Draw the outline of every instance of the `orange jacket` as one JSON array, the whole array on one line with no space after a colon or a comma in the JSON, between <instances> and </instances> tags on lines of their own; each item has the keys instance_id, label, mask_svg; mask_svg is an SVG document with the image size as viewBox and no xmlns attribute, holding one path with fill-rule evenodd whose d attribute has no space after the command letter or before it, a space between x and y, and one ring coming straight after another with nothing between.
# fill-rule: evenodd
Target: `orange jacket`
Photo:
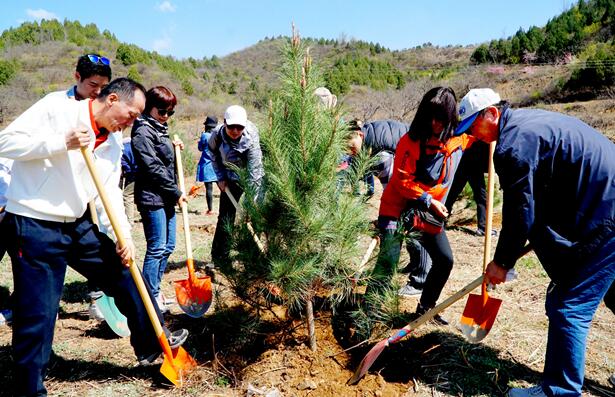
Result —
<instances>
[{"instance_id":1,"label":"orange jacket","mask_svg":"<svg viewBox=\"0 0 615 397\"><path fill-rule=\"evenodd\" d=\"M445 145L436 140L429 140L426 144L425 154L431 159L430 174L434 179L431 183L416 175L425 171L424 166L419 165L421 169L417 170L417 162L421 155L420 141L413 141L407 133L400 140L396 150L392 177L383 194L380 205L379 216L385 216L399 218L402 212L406 208L409 201L415 200L428 207L432 198L444 203L463 152L477 139L465 134L451 138Z\"/></svg>"}]
</instances>

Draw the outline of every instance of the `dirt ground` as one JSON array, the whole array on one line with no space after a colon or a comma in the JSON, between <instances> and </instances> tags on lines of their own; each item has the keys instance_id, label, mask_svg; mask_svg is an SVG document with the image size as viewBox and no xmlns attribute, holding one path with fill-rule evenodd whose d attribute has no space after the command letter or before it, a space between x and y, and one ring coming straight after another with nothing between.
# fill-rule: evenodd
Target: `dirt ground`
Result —
<instances>
[{"instance_id":1,"label":"dirt ground","mask_svg":"<svg viewBox=\"0 0 615 397\"><path fill-rule=\"evenodd\" d=\"M138 368L128 340L117 337L105 326L87 318L86 281L71 270L68 275L55 333L54 350L46 385L52 396L245 396L370 396L501 395L511 386L534 384L539 380L544 360L547 321L543 307L548 279L532 253L518 264L519 280L499 288L494 294L504 302L492 331L482 344L474 345L466 342L456 327L465 303L465 298L443 313L453 324L447 327L423 326L405 340L384 350L364 379L357 386L347 386L346 382L372 343L346 352L335 337L331 325L331 311L322 307L317 312L316 327L318 350L313 353L307 346L306 327L302 319L287 319L281 309L274 307L273 314L267 315L248 335L244 332L255 319L231 294L222 278L217 278L215 303L203 318L195 319L185 316L175 304L166 319L170 328L186 327L192 332L185 349L200 363L182 389L169 388L158 373L158 367ZM594 320L589 338L586 371L586 395L615 395L607 380L615 370L615 316L601 304ZM455 267L441 297L446 297L472 280L481 272L483 239L467 232L475 226L470 224L448 231L455 257ZM195 257L199 266L208 258L216 217L202 215L206 200L201 195L190 202L190 220ZM174 296L172 281L186 278L183 232L180 226L176 250L162 284L166 296ZM11 382L10 327L4 326L0 328L0 385L0 395L5 395ZM9 264L6 257L0 264L1 302L6 302L6 290L12 288ZM144 252L142 225L136 222L133 233L140 253ZM413 312L417 299L403 298L401 304L404 311ZM378 195L370 201L370 210L375 219L378 200ZM405 253L400 263L408 261ZM499 219L496 207L495 226Z\"/></svg>"}]
</instances>

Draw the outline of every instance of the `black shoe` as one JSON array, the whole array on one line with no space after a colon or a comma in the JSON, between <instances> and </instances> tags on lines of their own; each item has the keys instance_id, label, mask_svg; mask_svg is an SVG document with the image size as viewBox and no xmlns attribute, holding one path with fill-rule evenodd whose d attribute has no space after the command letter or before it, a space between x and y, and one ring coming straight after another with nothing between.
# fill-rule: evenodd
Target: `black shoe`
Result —
<instances>
[{"instance_id":1,"label":"black shoe","mask_svg":"<svg viewBox=\"0 0 615 397\"><path fill-rule=\"evenodd\" d=\"M189 334L188 330L184 329L181 329L174 331L167 336L168 341L171 349L175 349L183 345L184 342L186 341ZM137 358L139 366L148 366L157 364L157 360L162 353L159 351L156 352L142 355Z\"/></svg>"},{"instance_id":2,"label":"black shoe","mask_svg":"<svg viewBox=\"0 0 615 397\"><path fill-rule=\"evenodd\" d=\"M449 325L449 322L443 318L443 317L438 314L437 314L429 321L436 325L444 326ZM431 309L430 308L426 308L424 307L419 303L415 312L415 314L417 318L421 316Z\"/></svg>"},{"instance_id":3,"label":"black shoe","mask_svg":"<svg viewBox=\"0 0 615 397\"><path fill-rule=\"evenodd\" d=\"M137 358L138 362L138 366L142 367L155 365L157 364L156 360L160 357L161 353L160 352L156 352L149 355L140 356Z\"/></svg>"}]
</instances>

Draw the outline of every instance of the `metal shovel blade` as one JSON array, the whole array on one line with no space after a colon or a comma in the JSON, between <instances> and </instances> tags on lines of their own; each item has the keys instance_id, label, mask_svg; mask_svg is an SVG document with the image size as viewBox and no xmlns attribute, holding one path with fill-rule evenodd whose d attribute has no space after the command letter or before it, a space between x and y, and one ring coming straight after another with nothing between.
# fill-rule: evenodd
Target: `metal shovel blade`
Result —
<instances>
[{"instance_id":1,"label":"metal shovel blade","mask_svg":"<svg viewBox=\"0 0 615 397\"><path fill-rule=\"evenodd\" d=\"M126 317L121 313L115 304L113 297L102 294L103 295L95 300L97 306L100 310L105 320L105 321L114 333L121 337L126 337L130 335L130 330L129 330Z\"/></svg>"},{"instance_id":2,"label":"metal shovel blade","mask_svg":"<svg viewBox=\"0 0 615 397\"><path fill-rule=\"evenodd\" d=\"M194 318L202 317L207 311L211 305L212 299L212 288L210 276L206 276L201 278L194 277L186 280L180 280L174 282L177 301L181 309L188 315Z\"/></svg>"},{"instance_id":3,"label":"metal shovel blade","mask_svg":"<svg viewBox=\"0 0 615 397\"><path fill-rule=\"evenodd\" d=\"M462 315L460 329L467 340L471 343L478 343L484 339L491 329L495 321L497 314L502 303L502 300L490 297L487 294L486 300L483 295L470 294Z\"/></svg>"},{"instance_id":4,"label":"metal shovel blade","mask_svg":"<svg viewBox=\"0 0 615 397\"><path fill-rule=\"evenodd\" d=\"M186 350L181 347L171 350L167 344L163 346L163 354L164 360L160 369L160 373L172 382L176 386L182 387L186 374L196 367L196 361L188 354ZM164 335L160 337L165 337Z\"/></svg>"}]
</instances>

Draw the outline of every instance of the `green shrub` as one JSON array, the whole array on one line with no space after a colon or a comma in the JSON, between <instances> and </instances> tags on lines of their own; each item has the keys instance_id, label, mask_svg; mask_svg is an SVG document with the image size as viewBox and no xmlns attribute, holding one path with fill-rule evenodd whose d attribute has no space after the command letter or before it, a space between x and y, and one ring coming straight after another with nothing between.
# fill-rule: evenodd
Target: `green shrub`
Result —
<instances>
[{"instance_id":1,"label":"green shrub","mask_svg":"<svg viewBox=\"0 0 615 397\"><path fill-rule=\"evenodd\" d=\"M18 67L16 61L7 61L0 59L0 86L5 84L17 73Z\"/></svg>"},{"instance_id":2,"label":"green shrub","mask_svg":"<svg viewBox=\"0 0 615 397\"><path fill-rule=\"evenodd\" d=\"M142 49L135 45L122 43L118 47L116 51L116 58L125 66L134 65L138 63L149 63L150 56L146 51Z\"/></svg>"},{"instance_id":3,"label":"green shrub","mask_svg":"<svg viewBox=\"0 0 615 397\"><path fill-rule=\"evenodd\" d=\"M610 44L606 43L591 44L580 56L586 59L581 67L575 70L566 85L567 88L575 89L584 88L598 88L615 85L615 43Z\"/></svg>"},{"instance_id":4,"label":"green shrub","mask_svg":"<svg viewBox=\"0 0 615 397\"><path fill-rule=\"evenodd\" d=\"M131 79L140 83L144 82L143 81L143 79L141 75L136 66L137 65L131 65L128 70L127 77Z\"/></svg>"}]
</instances>

